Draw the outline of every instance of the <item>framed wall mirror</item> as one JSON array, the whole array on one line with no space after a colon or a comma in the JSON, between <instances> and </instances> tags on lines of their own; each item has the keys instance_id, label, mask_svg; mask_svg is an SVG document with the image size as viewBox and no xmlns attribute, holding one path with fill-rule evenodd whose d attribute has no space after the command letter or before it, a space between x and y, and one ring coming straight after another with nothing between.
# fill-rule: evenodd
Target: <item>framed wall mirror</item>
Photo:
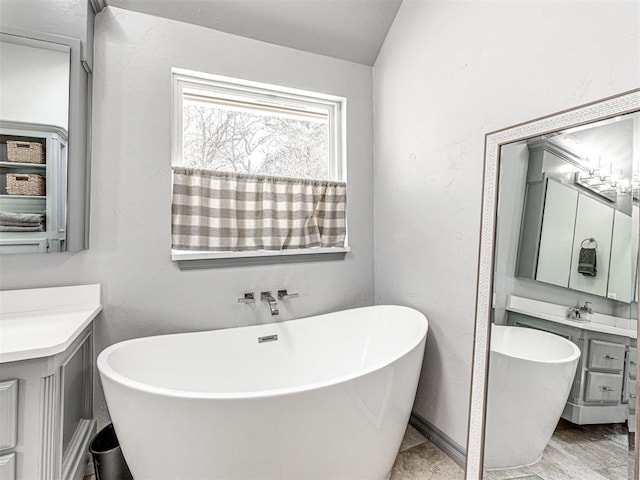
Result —
<instances>
[{"instance_id":1,"label":"framed wall mirror","mask_svg":"<svg viewBox=\"0 0 640 480\"><path fill-rule=\"evenodd\" d=\"M637 392L638 251L640 180L640 89L486 135L483 201L472 388L466 478L505 479L517 478L607 479L634 478Z\"/></svg>"},{"instance_id":2,"label":"framed wall mirror","mask_svg":"<svg viewBox=\"0 0 640 480\"><path fill-rule=\"evenodd\" d=\"M0 167L0 254L18 254L72 252L87 248L88 134L90 75L83 63L81 55L82 47L79 39L0 26Z\"/></svg>"},{"instance_id":3,"label":"framed wall mirror","mask_svg":"<svg viewBox=\"0 0 640 480\"><path fill-rule=\"evenodd\" d=\"M66 250L67 172L70 69L70 46L13 35L0 34L0 88L3 93L0 99L0 253L26 253L57 252Z\"/></svg>"}]
</instances>

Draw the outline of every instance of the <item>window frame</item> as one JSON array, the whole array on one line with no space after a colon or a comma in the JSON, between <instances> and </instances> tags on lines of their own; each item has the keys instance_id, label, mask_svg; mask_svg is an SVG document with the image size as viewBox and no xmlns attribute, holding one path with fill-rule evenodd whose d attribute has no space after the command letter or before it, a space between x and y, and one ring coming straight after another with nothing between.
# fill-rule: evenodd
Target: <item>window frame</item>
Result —
<instances>
[{"instance_id":1,"label":"window frame","mask_svg":"<svg viewBox=\"0 0 640 480\"><path fill-rule=\"evenodd\" d=\"M173 67L171 71L171 93L172 97L171 122L171 166L182 165L183 149L183 97L185 90L197 90L204 93L210 93L220 98L242 100L250 103L292 108L303 111L327 111L329 136L328 181L347 182L346 108L347 99L342 97L213 74ZM194 261L200 266L190 266L186 268L207 268L209 261L237 259L241 262L250 261L256 257L263 257L265 261L302 254L301 261L317 256L319 260L323 255L330 259L335 259L335 254L346 254L349 250L348 220L344 247L324 248L310 248L273 251L264 250L228 252L171 250L172 260L177 262Z\"/></svg>"}]
</instances>

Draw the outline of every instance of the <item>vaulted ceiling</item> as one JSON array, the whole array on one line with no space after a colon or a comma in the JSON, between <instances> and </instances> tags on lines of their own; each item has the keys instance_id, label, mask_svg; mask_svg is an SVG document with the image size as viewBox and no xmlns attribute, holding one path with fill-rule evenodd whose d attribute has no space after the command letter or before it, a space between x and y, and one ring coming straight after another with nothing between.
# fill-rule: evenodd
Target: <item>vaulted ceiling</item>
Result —
<instances>
[{"instance_id":1,"label":"vaulted ceiling","mask_svg":"<svg viewBox=\"0 0 640 480\"><path fill-rule=\"evenodd\" d=\"M371 66L374 62L399 8L402 0L106 0L107 5L190 23L241 36Z\"/></svg>"}]
</instances>

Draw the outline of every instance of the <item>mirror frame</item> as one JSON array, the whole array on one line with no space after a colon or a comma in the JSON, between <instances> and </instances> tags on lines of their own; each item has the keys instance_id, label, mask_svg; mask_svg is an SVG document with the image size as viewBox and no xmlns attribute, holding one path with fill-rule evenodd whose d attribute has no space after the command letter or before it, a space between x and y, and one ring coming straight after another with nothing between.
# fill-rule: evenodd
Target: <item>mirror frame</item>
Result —
<instances>
[{"instance_id":1,"label":"mirror frame","mask_svg":"<svg viewBox=\"0 0 640 480\"><path fill-rule=\"evenodd\" d=\"M498 205L498 186L500 171L500 155L502 146L557 131L580 126L622 115L640 111L640 88L634 90L586 104L527 122L486 134L485 143L483 190L477 283L475 326L472 374L465 477L468 480L475 480L483 478L484 439L488 370L489 346L493 290L493 281L497 209ZM638 478L638 440L636 440L635 451L635 478ZM639 414L636 422L640 421Z\"/></svg>"}]
</instances>

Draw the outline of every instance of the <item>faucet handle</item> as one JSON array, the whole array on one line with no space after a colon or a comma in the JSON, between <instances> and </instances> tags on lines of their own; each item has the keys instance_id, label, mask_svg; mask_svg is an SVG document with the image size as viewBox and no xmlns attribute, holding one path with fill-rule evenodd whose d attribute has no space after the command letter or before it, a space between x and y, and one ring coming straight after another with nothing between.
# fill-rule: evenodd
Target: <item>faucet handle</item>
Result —
<instances>
[{"instance_id":1,"label":"faucet handle","mask_svg":"<svg viewBox=\"0 0 640 480\"><path fill-rule=\"evenodd\" d=\"M238 303L250 304L255 303L254 293L245 293L243 297L239 298L238 299Z\"/></svg>"},{"instance_id":2,"label":"faucet handle","mask_svg":"<svg viewBox=\"0 0 640 480\"><path fill-rule=\"evenodd\" d=\"M288 293L287 290L279 290L277 294L279 300L283 300L289 298L295 298L299 297L299 293Z\"/></svg>"}]
</instances>

